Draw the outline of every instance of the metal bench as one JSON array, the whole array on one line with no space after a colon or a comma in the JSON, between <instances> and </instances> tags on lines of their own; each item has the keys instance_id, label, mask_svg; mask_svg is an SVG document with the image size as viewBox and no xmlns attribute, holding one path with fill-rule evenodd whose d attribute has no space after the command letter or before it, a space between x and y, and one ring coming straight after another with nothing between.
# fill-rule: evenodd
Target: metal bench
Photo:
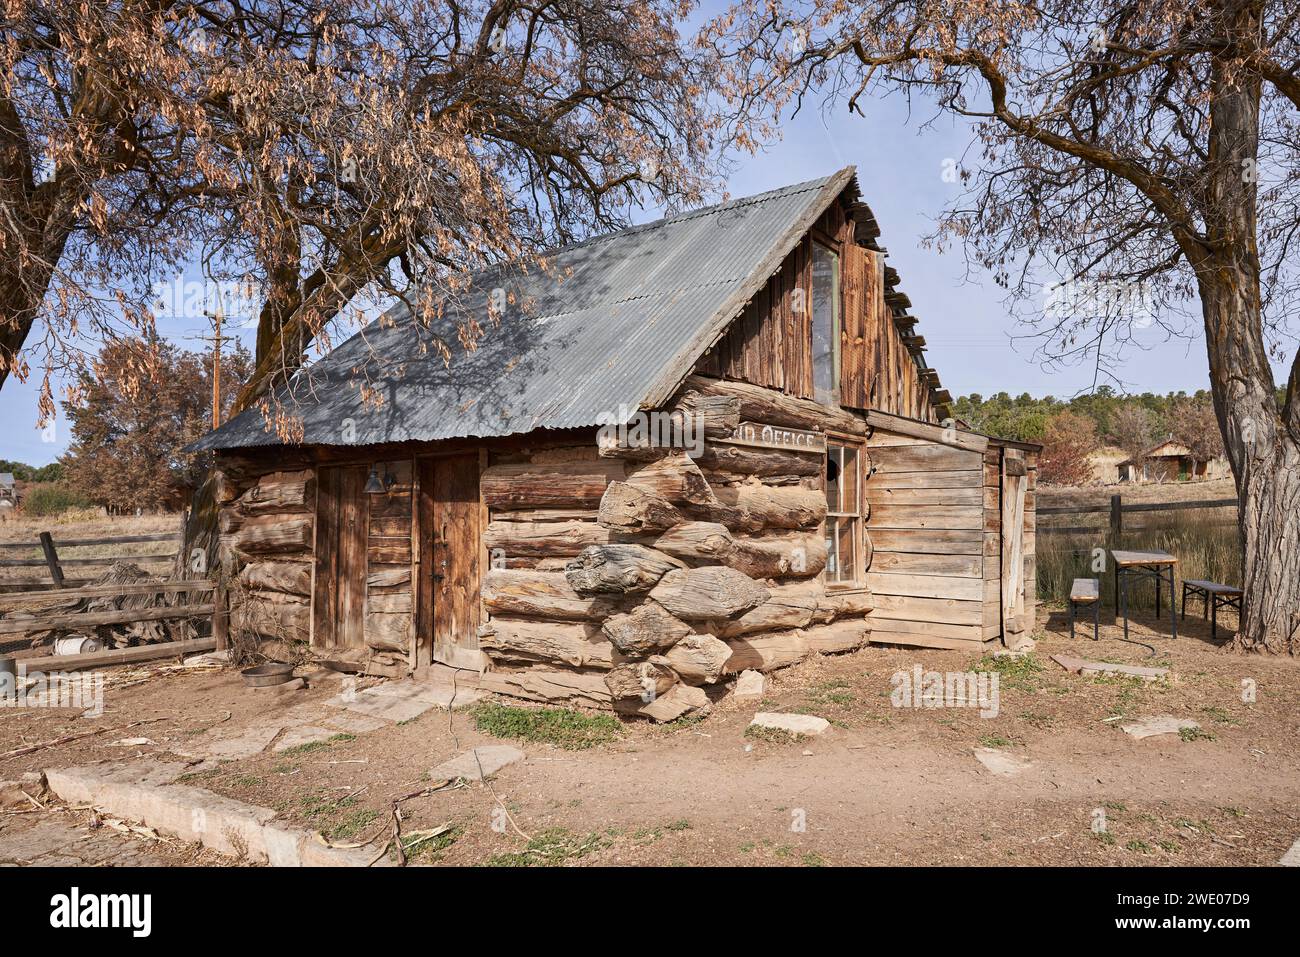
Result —
<instances>
[{"instance_id":1,"label":"metal bench","mask_svg":"<svg viewBox=\"0 0 1300 957\"><path fill-rule=\"evenodd\" d=\"M1234 607L1240 615L1244 593L1241 588L1205 580L1183 580L1181 616L1185 618L1188 597L1189 593L1201 596L1204 600L1203 617L1209 616L1212 624L1212 639L1217 638L1217 610L1221 607Z\"/></svg>"},{"instance_id":2,"label":"metal bench","mask_svg":"<svg viewBox=\"0 0 1300 957\"><path fill-rule=\"evenodd\" d=\"M1073 580L1069 601L1069 614L1071 638L1075 637L1075 629L1076 611L1079 606L1092 605L1094 628L1094 640L1099 640L1099 622L1100 602L1099 579L1093 578L1077 578Z\"/></svg>"}]
</instances>

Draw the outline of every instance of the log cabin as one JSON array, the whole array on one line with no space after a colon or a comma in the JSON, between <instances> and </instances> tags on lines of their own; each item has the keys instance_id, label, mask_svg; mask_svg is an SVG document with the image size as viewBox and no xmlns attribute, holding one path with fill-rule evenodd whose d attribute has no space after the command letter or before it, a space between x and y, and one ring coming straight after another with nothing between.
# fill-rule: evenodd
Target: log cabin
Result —
<instances>
[{"instance_id":1,"label":"log cabin","mask_svg":"<svg viewBox=\"0 0 1300 957\"><path fill-rule=\"evenodd\" d=\"M517 697L671 720L716 700L740 670L781 668L809 656L877 644L974 650L1022 641L1035 619L1034 502L1038 447L974 433L948 418L949 395L925 360L924 343L851 166L828 177L677 215L557 250L546 269L485 271L436 321L419 321L401 304L291 380L278 395L276 418L293 420L296 440L286 443L264 409L249 409L195 444L215 453L221 514L220 576L227 584L233 633L307 642L319 656L362 657L407 671L440 664L472 672L480 687ZM472 322L484 330L471 349L456 334Z\"/></svg>"}]
</instances>

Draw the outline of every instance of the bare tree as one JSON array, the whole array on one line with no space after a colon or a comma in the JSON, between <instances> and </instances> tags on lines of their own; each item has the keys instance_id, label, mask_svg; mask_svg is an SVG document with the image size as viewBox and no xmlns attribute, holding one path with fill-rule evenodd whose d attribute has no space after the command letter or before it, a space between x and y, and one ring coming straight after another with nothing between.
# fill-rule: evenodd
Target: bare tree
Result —
<instances>
[{"instance_id":1,"label":"bare tree","mask_svg":"<svg viewBox=\"0 0 1300 957\"><path fill-rule=\"evenodd\" d=\"M1131 403L1126 403L1117 410L1111 420L1110 439L1132 459L1137 460L1151 447L1155 434L1156 423L1153 415L1147 408Z\"/></svg>"},{"instance_id":2,"label":"bare tree","mask_svg":"<svg viewBox=\"0 0 1300 957\"><path fill-rule=\"evenodd\" d=\"M1214 406L1237 484L1246 604L1235 648L1295 653L1300 647L1300 359L1296 354L1280 407L1269 360L1271 347L1280 348L1283 317L1293 299L1300 176L1297 110L1300 106L1300 5L1284 0L1171 0L938 3L744 0L706 28L703 38L730 58L726 74L738 115L774 117L816 90L859 111L868 90L922 95L942 113L969 118L975 127L974 162L959 173L969 190L945 212L938 238L963 240L968 253L1021 299L1034 300L1046 282L1050 290L1037 321L1049 354L1101 356L1153 323L1170 322L1180 302L1199 300Z\"/></svg>"}]
</instances>

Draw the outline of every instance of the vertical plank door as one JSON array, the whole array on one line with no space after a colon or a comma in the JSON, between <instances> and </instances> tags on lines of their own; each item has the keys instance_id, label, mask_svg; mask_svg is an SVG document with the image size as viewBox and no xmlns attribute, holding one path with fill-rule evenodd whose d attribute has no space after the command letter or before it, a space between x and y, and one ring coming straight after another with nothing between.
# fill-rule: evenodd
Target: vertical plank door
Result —
<instances>
[{"instance_id":1,"label":"vertical plank door","mask_svg":"<svg viewBox=\"0 0 1300 957\"><path fill-rule=\"evenodd\" d=\"M1004 448L1002 465L1001 524L1001 540L1002 611L1004 643L1008 637L1022 633L1027 627L1024 563L1025 559L1024 542L1027 470L1022 451Z\"/></svg>"},{"instance_id":2,"label":"vertical plank door","mask_svg":"<svg viewBox=\"0 0 1300 957\"><path fill-rule=\"evenodd\" d=\"M417 605L417 631L421 645L431 646L431 660L458 667L478 669L483 658L478 649L479 601L482 541L480 502L480 460L476 453L423 459L419 463L419 493L418 518L421 543Z\"/></svg>"},{"instance_id":3,"label":"vertical plank door","mask_svg":"<svg viewBox=\"0 0 1300 957\"><path fill-rule=\"evenodd\" d=\"M368 473L366 466L320 467L318 477L312 643L314 647L346 649L364 646L364 618L367 568L366 559L368 504L363 490Z\"/></svg>"}]
</instances>

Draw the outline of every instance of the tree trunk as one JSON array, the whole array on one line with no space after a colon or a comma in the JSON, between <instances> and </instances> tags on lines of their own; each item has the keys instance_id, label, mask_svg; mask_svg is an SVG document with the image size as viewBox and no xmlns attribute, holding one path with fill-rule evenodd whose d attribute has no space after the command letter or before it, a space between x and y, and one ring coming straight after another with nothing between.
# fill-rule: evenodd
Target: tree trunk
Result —
<instances>
[{"instance_id":1,"label":"tree trunk","mask_svg":"<svg viewBox=\"0 0 1300 957\"><path fill-rule=\"evenodd\" d=\"M1257 228L1257 175L1261 83L1257 75L1239 69L1234 60L1259 42L1261 29L1256 8L1246 4L1230 11L1235 20L1228 34L1238 41L1215 57L1211 82L1211 118L1205 204L1207 245L1194 261L1204 318L1213 398L1238 492L1244 598L1240 627L1232 645L1235 649L1294 654L1300 646L1296 631L1300 624L1300 419L1294 377L1289 387L1285 411L1278 408L1276 388L1263 337Z\"/></svg>"}]
</instances>

